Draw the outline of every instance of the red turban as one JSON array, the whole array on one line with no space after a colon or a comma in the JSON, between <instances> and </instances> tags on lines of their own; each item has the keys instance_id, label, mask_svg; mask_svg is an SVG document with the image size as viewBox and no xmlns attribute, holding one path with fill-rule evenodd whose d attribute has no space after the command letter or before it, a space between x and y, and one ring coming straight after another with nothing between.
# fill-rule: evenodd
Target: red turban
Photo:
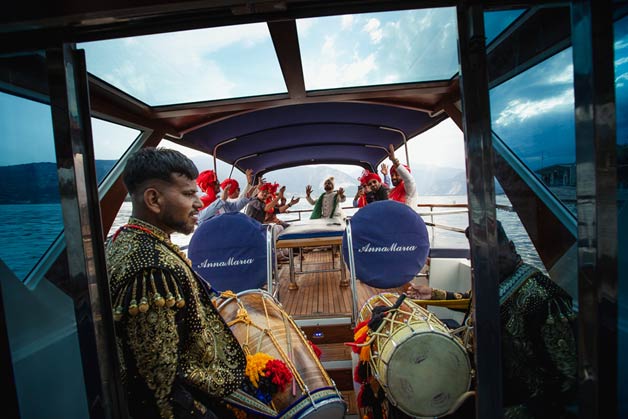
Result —
<instances>
[{"instance_id":1,"label":"red turban","mask_svg":"<svg viewBox=\"0 0 628 419\"><path fill-rule=\"evenodd\" d=\"M273 185L270 183L264 183L259 187L259 191L267 191L270 193L272 193L273 189Z\"/></svg>"},{"instance_id":2,"label":"red turban","mask_svg":"<svg viewBox=\"0 0 628 419\"><path fill-rule=\"evenodd\" d=\"M229 187L230 185L230 192L232 193L237 189L239 188L239 184L235 179L227 178L220 185L220 186L224 191L228 185Z\"/></svg>"},{"instance_id":3,"label":"red turban","mask_svg":"<svg viewBox=\"0 0 628 419\"><path fill-rule=\"evenodd\" d=\"M371 173L373 172L366 171L359 180L361 184L368 184L369 182L370 181L374 179L381 183L381 178L375 173Z\"/></svg>"},{"instance_id":4,"label":"red turban","mask_svg":"<svg viewBox=\"0 0 628 419\"><path fill-rule=\"evenodd\" d=\"M197 184L203 192L207 192L210 186L211 186L217 182L217 178L216 173L212 170L206 170L201 172L197 178L196 181Z\"/></svg>"},{"instance_id":5,"label":"red turban","mask_svg":"<svg viewBox=\"0 0 628 419\"><path fill-rule=\"evenodd\" d=\"M397 173L397 168L394 166L392 166L390 170L391 174L393 173ZM403 166L407 169L410 174L411 172L410 168L406 165L404 164Z\"/></svg>"}]
</instances>

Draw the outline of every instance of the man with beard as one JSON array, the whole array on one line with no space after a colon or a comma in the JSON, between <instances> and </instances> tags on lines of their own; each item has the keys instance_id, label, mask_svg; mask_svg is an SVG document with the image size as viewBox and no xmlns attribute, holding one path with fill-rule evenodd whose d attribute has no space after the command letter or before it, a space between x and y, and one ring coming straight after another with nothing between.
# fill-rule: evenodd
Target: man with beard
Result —
<instances>
[{"instance_id":1,"label":"man with beard","mask_svg":"<svg viewBox=\"0 0 628 419\"><path fill-rule=\"evenodd\" d=\"M219 184L223 191L219 199L215 199L207 206L201 209L198 222L199 225L212 218L219 215L230 212L239 212L250 202L255 199L257 192L257 187L252 186L253 180L253 172L250 168L246 170L247 184L244 191L241 194L239 183L234 179L228 178Z\"/></svg>"},{"instance_id":2,"label":"man with beard","mask_svg":"<svg viewBox=\"0 0 628 419\"><path fill-rule=\"evenodd\" d=\"M193 162L178 151L166 149L145 148L131 156L125 168L123 181L132 199L133 210L128 222L118 230L107 244L107 263L122 378L131 416L135 418L231 418L234 414L222 403L222 398L239 388L245 376L246 358L240 346L212 303L209 286L192 271L190 261L170 239L172 233L190 234L194 229L202 202L197 196L196 179L198 171Z\"/></svg>"},{"instance_id":3,"label":"man with beard","mask_svg":"<svg viewBox=\"0 0 628 419\"><path fill-rule=\"evenodd\" d=\"M498 242L498 258L502 353L504 418L570 418L569 407L576 400L577 358L575 332L575 316L572 306L572 299L562 288L537 269L523 262L512 241L508 238L499 220L497 224ZM448 299L468 298L468 294L453 293L431 288L425 285L412 286L408 290L408 294L413 298L426 300L435 299L441 300Z\"/></svg>"},{"instance_id":4,"label":"man with beard","mask_svg":"<svg viewBox=\"0 0 628 419\"><path fill-rule=\"evenodd\" d=\"M393 188L388 194L388 198L405 204L414 210L416 210L418 202L416 183L412 175L408 166L400 164L399 160L395 157L394 150L394 146L390 143L388 152L392 165L390 169L390 177ZM387 169L384 165L382 168L382 172L387 171Z\"/></svg>"},{"instance_id":5,"label":"man with beard","mask_svg":"<svg viewBox=\"0 0 628 419\"><path fill-rule=\"evenodd\" d=\"M359 179L361 185L363 185L365 197L366 204L377 201L386 200L388 199L388 190L386 186L385 187L380 176L375 173L365 170L362 175Z\"/></svg>"},{"instance_id":6,"label":"man with beard","mask_svg":"<svg viewBox=\"0 0 628 419\"><path fill-rule=\"evenodd\" d=\"M312 189L311 185L306 185L306 198L309 203L314 206L311 214L310 219L329 218L345 218L343 211L340 204L346 201L343 188L339 188L337 192L334 189L334 177L329 177L324 182L324 188L325 192L317 199L311 198Z\"/></svg>"}]
</instances>

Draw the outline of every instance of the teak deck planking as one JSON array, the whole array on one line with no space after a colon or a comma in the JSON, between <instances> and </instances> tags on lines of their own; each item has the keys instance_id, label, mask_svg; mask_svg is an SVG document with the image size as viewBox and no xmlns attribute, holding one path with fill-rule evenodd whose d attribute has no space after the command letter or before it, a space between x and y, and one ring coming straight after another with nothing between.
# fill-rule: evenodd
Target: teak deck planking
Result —
<instances>
[{"instance_id":1,"label":"teak deck planking","mask_svg":"<svg viewBox=\"0 0 628 419\"><path fill-rule=\"evenodd\" d=\"M339 287L340 279L340 271L331 272L299 273L299 255L295 255L295 262L297 274L295 280L299 287L299 290L289 290L289 266L283 263L278 271L279 283L279 299L287 313L296 319L307 318L346 317L351 315L351 287ZM303 271L332 269L331 252L328 247L303 253ZM390 289L380 289L371 287L357 280L358 311L368 299L374 295L385 292L401 293L405 290L406 286ZM336 255L335 260L336 267L340 260ZM346 268L346 278L351 276Z\"/></svg>"}]
</instances>

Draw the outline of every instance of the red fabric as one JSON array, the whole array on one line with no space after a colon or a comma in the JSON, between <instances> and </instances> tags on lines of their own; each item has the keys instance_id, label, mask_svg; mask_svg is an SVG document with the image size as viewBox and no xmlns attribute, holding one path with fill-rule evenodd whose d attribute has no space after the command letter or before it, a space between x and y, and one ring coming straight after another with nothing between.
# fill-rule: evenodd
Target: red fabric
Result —
<instances>
[{"instance_id":1,"label":"red fabric","mask_svg":"<svg viewBox=\"0 0 628 419\"><path fill-rule=\"evenodd\" d=\"M358 199L357 205L359 209L367 205L366 195L362 194Z\"/></svg>"},{"instance_id":2,"label":"red fabric","mask_svg":"<svg viewBox=\"0 0 628 419\"><path fill-rule=\"evenodd\" d=\"M394 166L392 166L390 170L391 175L393 173L397 173L397 168ZM410 167L404 164L403 166L407 169L410 174L411 172Z\"/></svg>"},{"instance_id":3,"label":"red fabric","mask_svg":"<svg viewBox=\"0 0 628 419\"><path fill-rule=\"evenodd\" d=\"M406 193L404 183L403 181L400 181L396 187L391 191L389 193L389 199L404 203L406 202Z\"/></svg>"},{"instance_id":4,"label":"red fabric","mask_svg":"<svg viewBox=\"0 0 628 419\"><path fill-rule=\"evenodd\" d=\"M280 392L284 390L286 385L291 381L293 377L291 372L283 361L276 359L267 362L264 370L265 372L265 376L271 378L272 383L276 384L278 387Z\"/></svg>"},{"instance_id":5,"label":"red fabric","mask_svg":"<svg viewBox=\"0 0 628 419\"><path fill-rule=\"evenodd\" d=\"M207 190L217 182L217 178L216 173L212 170L206 170L201 172L195 181L201 190L203 192L207 193Z\"/></svg>"},{"instance_id":6,"label":"red fabric","mask_svg":"<svg viewBox=\"0 0 628 419\"><path fill-rule=\"evenodd\" d=\"M402 179L398 184L393 190L389 192L389 199L404 203L406 202L406 193L404 183ZM397 170L394 165L390 170L391 176L394 172L396 175ZM410 168L406 165L402 165L410 172L411 172Z\"/></svg>"},{"instance_id":7,"label":"red fabric","mask_svg":"<svg viewBox=\"0 0 628 419\"><path fill-rule=\"evenodd\" d=\"M259 187L259 191L265 191L265 190L269 192L269 193L273 193L272 192L273 185L270 183L264 183Z\"/></svg>"},{"instance_id":8,"label":"red fabric","mask_svg":"<svg viewBox=\"0 0 628 419\"><path fill-rule=\"evenodd\" d=\"M308 341L308 342L312 348L318 359L319 358L320 360L322 353L322 352L320 348L312 342L310 341Z\"/></svg>"},{"instance_id":9,"label":"red fabric","mask_svg":"<svg viewBox=\"0 0 628 419\"><path fill-rule=\"evenodd\" d=\"M203 205L201 209L202 209L208 206L217 199L214 191L212 190L208 190L208 193L200 197L201 202L202 200Z\"/></svg>"},{"instance_id":10,"label":"red fabric","mask_svg":"<svg viewBox=\"0 0 628 419\"><path fill-rule=\"evenodd\" d=\"M381 183L381 179L380 176L375 173L370 172L366 171L360 179L360 183L364 184L368 184L368 182L374 179Z\"/></svg>"},{"instance_id":11,"label":"red fabric","mask_svg":"<svg viewBox=\"0 0 628 419\"><path fill-rule=\"evenodd\" d=\"M235 179L227 178L220 185L221 189L225 190L228 185L230 186L230 192L232 192L239 188L239 184Z\"/></svg>"},{"instance_id":12,"label":"red fabric","mask_svg":"<svg viewBox=\"0 0 628 419\"><path fill-rule=\"evenodd\" d=\"M274 193L270 192L265 201L266 206L276 198L276 195ZM275 210L276 209L272 208L268 210L265 212L268 214L274 214ZM272 190L272 185L271 188Z\"/></svg>"}]
</instances>

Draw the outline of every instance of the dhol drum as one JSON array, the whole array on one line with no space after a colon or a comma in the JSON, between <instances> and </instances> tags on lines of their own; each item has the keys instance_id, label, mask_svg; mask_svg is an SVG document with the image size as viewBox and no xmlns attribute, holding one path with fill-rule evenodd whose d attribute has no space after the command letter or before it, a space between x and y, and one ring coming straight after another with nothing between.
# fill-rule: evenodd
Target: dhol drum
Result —
<instances>
[{"instance_id":1,"label":"dhol drum","mask_svg":"<svg viewBox=\"0 0 628 419\"><path fill-rule=\"evenodd\" d=\"M448 413L469 390L472 378L472 370L468 354L459 338L451 334L450 330L432 313L406 298L397 310L390 310L377 330L370 332L371 345L369 362L374 376L381 385L389 402L407 414L416 417L437 417ZM379 306L392 307L400 295L389 293L383 293L371 297L360 310L359 321L370 319L373 308Z\"/></svg>"},{"instance_id":2,"label":"dhol drum","mask_svg":"<svg viewBox=\"0 0 628 419\"><path fill-rule=\"evenodd\" d=\"M293 376L293 381L287 390L273 396L270 406L276 413L274 417L283 419L288 418L328 419L343 418L346 410L346 405L335 385L323 368L317 356L301 330L268 292L261 290L247 290L225 300L218 305L218 310L229 326L246 353L253 354L262 352L276 359L282 360L291 371ZM238 407L246 407L231 399L230 402Z\"/></svg>"}]
</instances>

